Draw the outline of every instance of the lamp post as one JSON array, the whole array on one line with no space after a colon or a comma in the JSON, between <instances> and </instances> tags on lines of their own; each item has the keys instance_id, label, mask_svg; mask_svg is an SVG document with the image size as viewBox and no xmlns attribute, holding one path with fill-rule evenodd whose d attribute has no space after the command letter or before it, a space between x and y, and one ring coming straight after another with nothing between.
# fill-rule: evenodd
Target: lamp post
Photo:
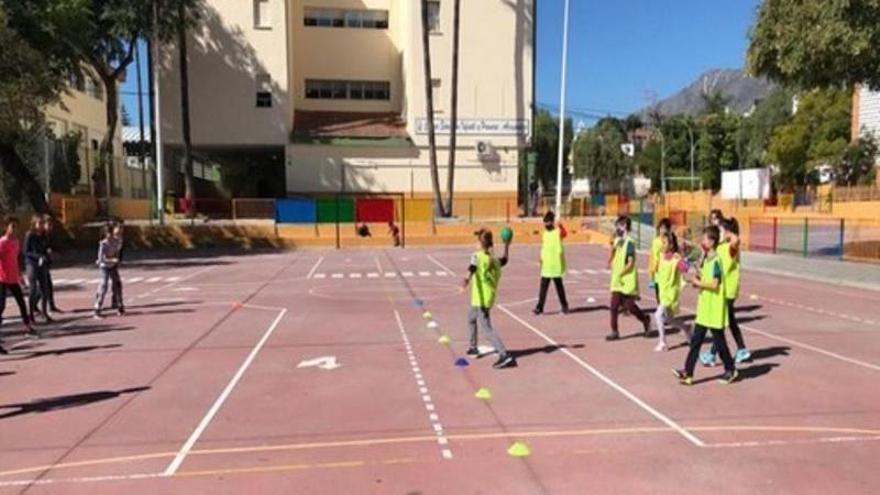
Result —
<instances>
[{"instance_id":1,"label":"lamp post","mask_svg":"<svg viewBox=\"0 0 880 495\"><path fill-rule=\"evenodd\" d=\"M561 213L563 178L564 141L565 113L566 81L567 63L569 12L570 5L569 0L565 0L564 7L562 56L561 67L559 128L557 175L555 211L558 218Z\"/></svg>"}]
</instances>

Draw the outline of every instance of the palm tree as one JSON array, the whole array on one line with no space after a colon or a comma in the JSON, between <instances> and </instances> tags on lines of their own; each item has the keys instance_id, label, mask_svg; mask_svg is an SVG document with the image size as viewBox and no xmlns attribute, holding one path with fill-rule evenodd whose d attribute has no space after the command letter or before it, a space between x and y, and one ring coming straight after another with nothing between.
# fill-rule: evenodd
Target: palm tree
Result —
<instances>
[{"instance_id":1,"label":"palm tree","mask_svg":"<svg viewBox=\"0 0 880 495\"><path fill-rule=\"evenodd\" d=\"M426 100L426 116L428 128L429 148L429 161L433 192L436 205L437 212L440 216L447 217L442 198L440 188L436 149L436 141L434 121L433 88L431 67L428 6L427 0L421 0L422 27L422 39L424 59L424 77Z\"/></svg>"},{"instance_id":2,"label":"palm tree","mask_svg":"<svg viewBox=\"0 0 880 495\"><path fill-rule=\"evenodd\" d=\"M446 213L451 216L453 212L454 178L456 155L457 121L458 114L457 110L458 98L459 43L460 39L460 10L461 0L454 0L453 12L453 37L452 60L451 95L451 118L450 139L447 184L447 194Z\"/></svg>"},{"instance_id":3,"label":"palm tree","mask_svg":"<svg viewBox=\"0 0 880 495\"><path fill-rule=\"evenodd\" d=\"M192 147L190 114L189 93L188 60L187 39L188 17L186 2L180 1L177 6L178 25L177 31L179 58L181 104L182 136L184 151L184 172L185 194L188 216L192 216L194 209L194 201L195 197L194 188Z\"/></svg>"}]
</instances>

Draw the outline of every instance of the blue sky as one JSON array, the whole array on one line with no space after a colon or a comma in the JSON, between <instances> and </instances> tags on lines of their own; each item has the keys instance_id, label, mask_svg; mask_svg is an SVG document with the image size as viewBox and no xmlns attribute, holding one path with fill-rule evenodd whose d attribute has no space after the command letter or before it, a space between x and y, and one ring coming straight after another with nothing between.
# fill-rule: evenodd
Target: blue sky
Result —
<instances>
[{"instance_id":1,"label":"blue sky","mask_svg":"<svg viewBox=\"0 0 880 495\"><path fill-rule=\"evenodd\" d=\"M571 0L567 109L586 109L626 113L639 109L646 104L648 95L653 93L662 99L693 81L701 73L712 68L743 67L749 27L760 0ZM538 0L538 48L536 60L537 102L557 108L559 103L559 86L563 7L563 0ZM137 109L135 68L133 64L123 89L123 100L135 126L137 122ZM146 70L143 74L146 88Z\"/></svg>"},{"instance_id":2,"label":"blue sky","mask_svg":"<svg viewBox=\"0 0 880 495\"><path fill-rule=\"evenodd\" d=\"M628 113L645 106L649 92L660 98L671 95L694 80L699 75L710 68L738 68L744 65L748 31L760 0L571 0L569 44L567 108L594 109ZM537 102L558 107L562 40L563 0L538 0Z\"/></svg>"}]
</instances>

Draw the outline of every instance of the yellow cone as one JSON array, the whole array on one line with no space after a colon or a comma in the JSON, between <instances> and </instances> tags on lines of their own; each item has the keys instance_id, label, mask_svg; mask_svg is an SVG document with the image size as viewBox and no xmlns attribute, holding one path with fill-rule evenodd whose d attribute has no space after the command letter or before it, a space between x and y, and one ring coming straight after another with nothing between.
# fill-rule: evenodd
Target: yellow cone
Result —
<instances>
[{"instance_id":1,"label":"yellow cone","mask_svg":"<svg viewBox=\"0 0 880 495\"><path fill-rule=\"evenodd\" d=\"M428 320L432 319L432 315L429 311L425 311L422 316L423 316L424 319Z\"/></svg>"},{"instance_id":2,"label":"yellow cone","mask_svg":"<svg viewBox=\"0 0 880 495\"><path fill-rule=\"evenodd\" d=\"M523 457L530 456L531 452L528 446L523 442L517 441L512 444L507 451L510 456L517 457Z\"/></svg>"},{"instance_id":3,"label":"yellow cone","mask_svg":"<svg viewBox=\"0 0 880 495\"><path fill-rule=\"evenodd\" d=\"M750 297L751 300L757 300L760 298L755 294L751 294Z\"/></svg>"},{"instance_id":4,"label":"yellow cone","mask_svg":"<svg viewBox=\"0 0 880 495\"><path fill-rule=\"evenodd\" d=\"M446 335L441 335L438 340L438 343L445 345L447 345L450 343L451 339Z\"/></svg>"},{"instance_id":5,"label":"yellow cone","mask_svg":"<svg viewBox=\"0 0 880 495\"><path fill-rule=\"evenodd\" d=\"M492 395L488 388L480 388L475 394L474 396L479 399L484 400L488 400L492 398Z\"/></svg>"}]
</instances>

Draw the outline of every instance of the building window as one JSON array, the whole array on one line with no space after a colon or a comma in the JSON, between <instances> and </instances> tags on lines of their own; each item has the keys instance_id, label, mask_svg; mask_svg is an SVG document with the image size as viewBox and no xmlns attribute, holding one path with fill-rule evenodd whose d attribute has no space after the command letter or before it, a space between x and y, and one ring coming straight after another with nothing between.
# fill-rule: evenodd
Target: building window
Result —
<instances>
[{"instance_id":1,"label":"building window","mask_svg":"<svg viewBox=\"0 0 880 495\"><path fill-rule=\"evenodd\" d=\"M382 100L386 101L390 99L390 82L366 81L344 81L322 80L306 80L306 89L305 94L307 99L340 99L363 100Z\"/></svg>"},{"instance_id":2,"label":"building window","mask_svg":"<svg viewBox=\"0 0 880 495\"><path fill-rule=\"evenodd\" d=\"M269 0L253 0L254 26L257 29L272 29L272 21L270 11L270 5Z\"/></svg>"},{"instance_id":3,"label":"building window","mask_svg":"<svg viewBox=\"0 0 880 495\"><path fill-rule=\"evenodd\" d=\"M268 74L258 74L256 80L256 107L261 108L268 108L272 106L272 101L271 78Z\"/></svg>"},{"instance_id":4,"label":"building window","mask_svg":"<svg viewBox=\"0 0 880 495\"><path fill-rule=\"evenodd\" d=\"M85 92L94 98L103 101L104 95L103 86L101 82L91 77L87 77L85 83Z\"/></svg>"},{"instance_id":5,"label":"building window","mask_svg":"<svg viewBox=\"0 0 880 495\"><path fill-rule=\"evenodd\" d=\"M340 27L374 29L388 29L388 10L351 10L329 9L312 8L306 7L304 13L304 26L327 27Z\"/></svg>"},{"instance_id":6,"label":"building window","mask_svg":"<svg viewBox=\"0 0 880 495\"><path fill-rule=\"evenodd\" d=\"M440 30L440 0L428 0L426 3L428 19L428 23L429 31L433 33L438 33Z\"/></svg>"}]
</instances>

